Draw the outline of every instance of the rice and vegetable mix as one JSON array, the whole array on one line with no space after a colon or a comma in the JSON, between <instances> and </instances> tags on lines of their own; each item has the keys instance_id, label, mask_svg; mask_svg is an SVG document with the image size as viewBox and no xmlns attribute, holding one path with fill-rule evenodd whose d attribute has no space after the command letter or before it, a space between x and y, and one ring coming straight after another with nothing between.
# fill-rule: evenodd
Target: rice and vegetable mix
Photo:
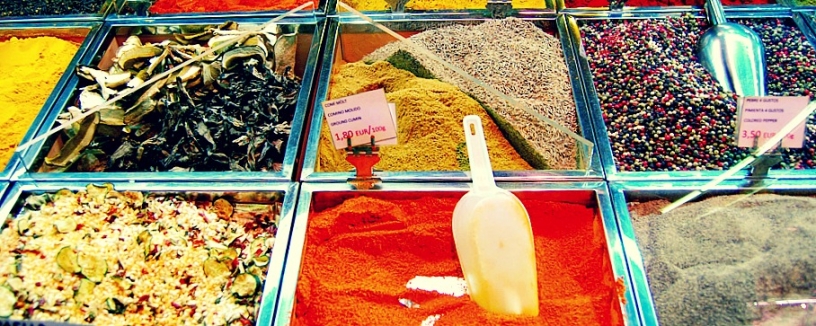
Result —
<instances>
[{"instance_id":1,"label":"rice and vegetable mix","mask_svg":"<svg viewBox=\"0 0 816 326\"><path fill-rule=\"evenodd\" d=\"M76 192L62 190L52 195L31 195L26 200L26 207L15 218L9 218L0 235L0 316L15 319L48 320L105 325L176 325L199 324L213 325L254 323L273 243L281 204L236 206L223 198L205 202L194 202L172 195L145 198L141 192L116 192L108 185L101 187L89 185L86 191Z\"/></svg>"}]
</instances>

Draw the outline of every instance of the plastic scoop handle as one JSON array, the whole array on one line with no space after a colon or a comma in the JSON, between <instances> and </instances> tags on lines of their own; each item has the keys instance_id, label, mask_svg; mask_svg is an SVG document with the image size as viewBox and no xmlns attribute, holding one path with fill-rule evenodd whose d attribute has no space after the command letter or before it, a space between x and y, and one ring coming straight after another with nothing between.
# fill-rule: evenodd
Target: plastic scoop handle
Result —
<instances>
[{"instance_id":1,"label":"plastic scoop handle","mask_svg":"<svg viewBox=\"0 0 816 326\"><path fill-rule=\"evenodd\" d=\"M474 115L468 115L463 119L463 123L465 130L466 147L468 152L471 175L473 186L470 192L487 192L494 191L497 187L493 177L492 168L488 154L484 133L481 121L479 117Z\"/></svg>"}]
</instances>

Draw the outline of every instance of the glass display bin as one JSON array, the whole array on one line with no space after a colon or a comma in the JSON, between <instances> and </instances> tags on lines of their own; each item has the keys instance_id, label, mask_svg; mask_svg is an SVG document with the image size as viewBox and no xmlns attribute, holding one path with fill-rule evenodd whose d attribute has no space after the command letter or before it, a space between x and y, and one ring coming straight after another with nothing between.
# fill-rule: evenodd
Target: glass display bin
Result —
<instances>
[{"instance_id":1,"label":"glass display bin","mask_svg":"<svg viewBox=\"0 0 816 326\"><path fill-rule=\"evenodd\" d=\"M499 183L500 188L509 190L520 199L530 216L536 251L540 312L538 317L509 317L485 312L460 291L465 287L453 242L451 220L454 206L470 186L464 183L390 183L375 191L358 191L345 184L327 183L303 183L293 228L274 325L343 325L364 323L395 324L445 323L512 324L518 322L529 324L638 325L639 320L626 269L626 264L604 182L582 183ZM428 278L440 285L435 290L411 285L420 278Z\"/></svg>"},{"instance_id":2,"label":"glass display bin","mask_svg":"<svg viewBox=\"0 0 816 326\"><path fill-rule=\"evenodd\" d=\"M323 21L318 19L278 16L272 25L267 18L231 20L225 18L164 20L157 22L147 20L110 23L80 63L54 108L46 118L35 142L21 167L20 179L101 180L292 180L322 37ZM184 62L197 57L201 59L187 66Z\"/></svg>"},{"instance_id":3,"label":"glass display bin","mask_svg":"<svg viewBox=\"0 0 816 326\"><path fill-rule=\"evenodd\" d=\"M7 77L2 84L3 94L1 103L5 106L0 121L0 148L4 149L0 155L0 180L10 180L24 151L18 151L17 146L31 140L52 106L57 100L61 91L69 81L75 65L91 45L97 32L100 28L102 22L39 22L11 23L0 21L0 45L3 55L3 68Z\"/></svg>"},{"instance_id":4,"label":"glass display bin","mask_svg":"<svg viewBox=\"0 0 816 326\"><path fill-rule=\"evenodd\" d=\"M4 266L1 274L4 317L8 322L47 323L51 325L191 324L225 325L238 323L268 325L273 317L299 185L292 183L242 184L162 183L128 183L106 184L17 182L12 186L0 211L5 218L1 234L3 246L0 255Z\"/></svg>"},{"instance_id":5,"label":"glass display bin","mask_svg":"<svg viewBox=\"0 0 816 326\"><path fill-rule=\"evenodd\" d=\"M380 146L380 161L374 167L375 174L384 181L411 181L468 180L468 168L462 120L465 115L479 115L483 124L495 177L501 180L559 180L602 179L603 173L596 150L571 43L564 27L554 16L539 15L493 20L478 16L440 14L431 19L378 18L374 24L365 16L344 16L331 18L307 138L301 179L307 181L342 181L353 175L353 166L347 162L341 134L328 126L322 105L324 101L381 89L385 92L387 101L395 104L397 145L387 144ZM483 43L488 34L496 38L489 43Z\"/></svg>"},{"instance_id":6,"label":"glass display bin","mask_svg":"<svg viewBox=\"0 0 816 326\"><path fill-rule=\"evenodd\" d=\"M723 90L696 59L695 51L698 40L708 26L702 12L694 10L680 13L633 13L622 16L603 14L589 14L567 18L571 37L581 35L578 59L583 73L587 97L606 174L609 180L660 179L712 179L750 154L752 149L735 147L736 133L736 95ZM809 66L816 58L812 35L803 25L802 17L786 12L757 10L749 12L726 12L729 21L744 24L759 34L765 46L768 96L808 96L812 99L816 90L810 80L816 76L816 70ZM769 176L813 177L814 134L807 130L802 148L784 148L774 152L782 162L770 167ZM760 176L761 169L747 169L735 175L737 179L749 175ZM808 130L812 129L816 118L812 116L807 121Z\"/></svg>"},{"instance_id":7,"label":"glass display bin","mask_svg":"<svg viewBox=\"0 0 816 326\"><path fill-rule=\"evenodd\" d=\"M700 189L705 183L690 181L658 182L632 181L611 183L612 200L620 223L623 242L641 312L647 325L773 325L788 324L811 325L815 320L812 271L814 259L811 249L813 218L813 183L800 180L766 180L762 185L743 181L728 181L716 186L694 200L662 215L661 210L692 191Z\"/></svg>"}]
</instances>

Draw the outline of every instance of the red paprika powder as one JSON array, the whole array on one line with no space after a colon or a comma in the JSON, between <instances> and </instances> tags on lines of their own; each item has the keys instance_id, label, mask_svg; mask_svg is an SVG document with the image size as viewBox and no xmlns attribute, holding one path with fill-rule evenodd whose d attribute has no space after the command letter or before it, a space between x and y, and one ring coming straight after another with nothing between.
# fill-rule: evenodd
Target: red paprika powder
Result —
<instances>
[{"instance_id":1,"label":"red paprika powder","mask_svg":"<svg viewBox=\"0 0 816 326\"><path fill-rule=\"evenodd\" d=\"M540 315L536 317L518 317L497 315L484 311L466 295L458 298L433 292L406 289L406 283L416 276L462 276L453 241L451 227L452 212L460 196L443 198L425 197L415 200L383 200L363 196L345 200L342 204L313 214L309 220L301 272L297 286L293 325L418 325L429 316L441 315L434 325L623 325L619 296L623 280L615 280L610 267L602 224L594 209L575 204L549 202L544 200L522 200L530 215L535 242L538 274ZM400 304L400 298L409 299L420 307L409 308Z\"/></svg>"},{"instance_id":2,"label":"red paprika powder","mask_svg":"<svg viewBox=\"0 0 816 326\"><path fill-rule=\"evenodd\" d=\"M278 10L290 10L309 1L310 0L209 0L205 1L193 0L157 0L150 8L150 13L162 14L204 12L228 12L251 11ZM315 8L307 8L304 10L311 10ZM315 6L316 8L317 0L314 0Z\"/></svg>"}]
</instances>

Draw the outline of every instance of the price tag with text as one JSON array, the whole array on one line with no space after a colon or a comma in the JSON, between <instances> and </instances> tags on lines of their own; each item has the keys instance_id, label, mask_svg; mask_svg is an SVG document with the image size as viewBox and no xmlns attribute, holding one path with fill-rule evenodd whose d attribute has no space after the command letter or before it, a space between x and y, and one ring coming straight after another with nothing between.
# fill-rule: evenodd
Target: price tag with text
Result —
<instances>
[{"instance_id":1,"label":"price tag with text","mask_svg":"<svg viewBox=\"0 0 816 326\"><path fill-rule=\"evenodd\" d=\"M391 145L396 144L397 131L394 117L388 103L383 88L342 98L322 102L324 114L328 124L336 150L347 147L347 139L351 138L351 146L356 146L370 144L373 135L377 145Z\"/></svg>"},{"instance_id":2,"label":"price tag with text","mask_svg":"<svg viewBox=\"0 0 816 326\"><path fill-rule=\"evenodd\" d=\"M808 105L810 98L803 96L799 97L787 96L774 96L760 97L750 96L739 99L738 105L737 142L737 147L751 147L760 146L770 139ZM801 148L804 141L805 121L801 122L793 131L783 138L782 147L789 148Z\"/></svg>"}]
</instances>

